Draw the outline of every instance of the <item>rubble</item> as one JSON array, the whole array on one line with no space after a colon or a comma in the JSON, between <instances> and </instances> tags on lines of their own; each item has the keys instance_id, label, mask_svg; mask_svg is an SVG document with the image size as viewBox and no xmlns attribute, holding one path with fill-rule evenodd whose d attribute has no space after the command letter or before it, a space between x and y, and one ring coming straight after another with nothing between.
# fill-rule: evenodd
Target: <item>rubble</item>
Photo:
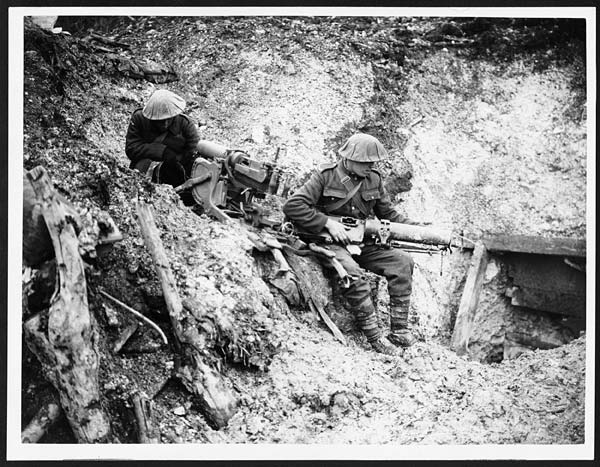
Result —
<instances>
[{"instance_id":1,"label":"rubble","mask_svg":"<svg viewBox=\"0 0 600 467\"><path fill-rule=\"evenodd\" d=\"M584 440L585 334L563 346L547 350L520 349L511 359L490 358L491 365L460 357L447 348L470 256L459 250L443 258L416 255L415 286L410 319L420 342L397 358L373 354L348 317L332 277L311 259L286 257L293 269L303 262L313 297L341 330L348 345L342 345L310 308L289 305L268 281L276 267L272 259L253 251L244 223L220 223L183 205L171 187L152 185L129 168L124 152L124 134L130 114L158 87L153 83L111 75L92 59L89 71L97 71L97 78L81 88L71 80L51 93L56 76L40 50L25 42L24 168L44 164L60 193L79 206L105 210L124 237L88 266L89 307L98 324L100 398L108 413L115 442L211 443L502 444L581 444ZM115 41L130 43L130 55L166 57L177 66L179 80L168 85L187 99L191 118L204 123L201 135L270 162L278 146L288 149L280 162L293 190L320 164L333 160L339 143L356 130L371 131L395 151L390 165L381 169L396 180L395 199L401 212L475 235L497 229L585 236L585 122L573 117L582 90L576 87L577 55L574 63L550 61L542 71L520 57L502 67L486 57L463 55L465 47L431 48L421 34L432 29L432 19L304 18L143 18L115 26ZM135 203L152 199L157 231L164 246L189 326L187 335L199 360L218 373L239 401L226 426L211 424L196 396L200 389L180 383L182 351L173 343L176 331L167 309L167 300L137 221ZM171 345L146 353L128 353L114 347L134 318L106 311L98 287L145 315L163 330ZM509 310L502 286L502 266L490 263L481 309L504 319ZM497 342L509 321L482 323L470 345L486 355L498 355ZM35 359L24 359L24 394L42 385ZM386 323L385 281L373 278L382 323ZM134 338L158 340L153 330L142 325ZM75 442L67 433L54 438L50 432L42 442ZM133 394L153 402L149 412L141 401L132 402ZM44 307L49 298L29 296L31 302ZM23 405L36 405L31 394L23 399ZM454 29L444 28L444 43Z\"/></svg>"}]
</instances>

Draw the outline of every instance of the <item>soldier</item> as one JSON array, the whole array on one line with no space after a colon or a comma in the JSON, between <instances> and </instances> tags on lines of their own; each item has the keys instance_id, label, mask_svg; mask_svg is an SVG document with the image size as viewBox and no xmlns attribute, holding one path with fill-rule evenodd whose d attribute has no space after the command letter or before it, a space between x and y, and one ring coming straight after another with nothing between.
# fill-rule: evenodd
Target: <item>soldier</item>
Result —
<instances>
[{"instance_id":1,"label":"soldier","mask_svg":"<svg viewBox=\"0 0 600 467\"><path fill-rule=\"evenodd\" d=\"M343 266L354 279L344 294L370 344L375 351L387 354L395 354L395 348L390 342L397 346L408 347L414 343L414 338L408 328L408 317L414 261L409 254L397 249L386 249L373 244L366 244L358 255L352 256L344 245L350 241L343 225L327 216L349 216L361 219L374 216L392 221L413 224L417 223L405 218L392 207L389 197L384 189L381 176L374 168L375 163L387 157L387 151L375 137L360 133L352 136L338 151L342 159L338 162L324 165L297 191L288 199L283 208L285 215L302 229L316 234L326 229L336 243L330 246ZM378 326L369 283L364 277L364 269L387 277L390 300L391 333L385 338Z\"/></svg>"},{"instance_id":2,"label":"soldier","mask_svg":"<svg viewBox=\"0 0 600 467\"><path fill-rule=\"evenodd\" d=\"M144 107L134 111L127 130L125 151L131 161L130 168L135 168L149 177L153 182L170 184L174 186L179 186L189 177L193 161L193 156L200 138L196 126L183 112L186 104L183 98L168 90L157 90L152 95Z\"/></svg>"}]
</instances>

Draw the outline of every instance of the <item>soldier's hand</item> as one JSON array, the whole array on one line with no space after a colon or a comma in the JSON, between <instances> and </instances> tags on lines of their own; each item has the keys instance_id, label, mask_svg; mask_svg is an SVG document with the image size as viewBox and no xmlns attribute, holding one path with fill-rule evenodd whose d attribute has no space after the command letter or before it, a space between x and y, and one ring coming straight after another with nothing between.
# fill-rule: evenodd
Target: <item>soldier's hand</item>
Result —
<instances>
[{"instance_id":1,"label":"soldier's hand","mask_svg":"<svg viewBox=\"0 0 600 467\"><path fill-rule=\"evenodd\" d=\"M325 227L335 242L336 241L345 244L349 243L350 239L343 224L340 223L332 219L328 219Z\"/></svg>"},{"instance_id":2,"label":"soldier's hand","mask_svg":"<svg viewBox=\"0 0 600 467\"><path fill-rule=\"evenodd\" d=\"M164 149L163 156L163 161L168 163L175 162L180 162L181 158L181 156L170 148L168 147Z\"/></svg>"}]
</instances>

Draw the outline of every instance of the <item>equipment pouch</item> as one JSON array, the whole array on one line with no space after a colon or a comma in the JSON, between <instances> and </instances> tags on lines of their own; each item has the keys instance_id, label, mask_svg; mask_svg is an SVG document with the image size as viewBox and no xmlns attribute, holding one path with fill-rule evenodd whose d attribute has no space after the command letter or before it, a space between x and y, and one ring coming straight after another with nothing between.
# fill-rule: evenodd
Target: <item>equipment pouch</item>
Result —
<instances>
[{"instance_id":1,"label":"equipment pouch","mask_svg":"<svg viewBox=\"0 0 600 467\"><path fill-rule=\"evenodd\" d=\"M373 201L381 198L381 193L378 188L374 188L376 189L365 190L365 191L361 193L363 200L369 202L369 201Z\"/></svg>"},{"instance_id":2,"label":"equipment pouch","mask_svg":"<svg viewBox=\"0 0 600 467\"><path fill-rule=\"evenodd\" d=\"M336 198L345 198L346 194L346 191L342 189L338 189L329 187L325 187L323 191L323 197L328 198L328 197L332 198L331 201L335 201Z\"/></svg>"},{"instance_id":3,"label":"equipment pouch","mask_svg":"<svg viewBox=\"0 0 600 467\"><path fill-rule=\"evenodd\" d=\"M333 203L328 205L324 206L324 210L328 213L332 212L338 209L350 201L353 197L359 190L362 185L362 181L361 181L347 193L340 190L329 188L324 188L323 192L323 196L325 197L329 196L336 199Z\"/></svg>"}]
</instances>

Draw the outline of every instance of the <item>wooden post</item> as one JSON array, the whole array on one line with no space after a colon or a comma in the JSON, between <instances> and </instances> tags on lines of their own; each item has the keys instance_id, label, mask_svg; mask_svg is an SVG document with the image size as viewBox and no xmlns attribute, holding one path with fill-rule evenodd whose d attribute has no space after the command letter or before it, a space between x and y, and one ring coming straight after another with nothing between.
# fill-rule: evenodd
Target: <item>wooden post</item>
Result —
<instances>
[{"instance_id":1,"label":"wooden post","mask_svg":"<svg viewBox=\"0 0 600 467\"><path fill-rule=\"evenodd\" d=\"M46 376L58 391L62 407L77 440L82 443L106 442L110 431L109 418L101 407L98 380L98 356L96 346L98 338L88 306L86 281L84 267L79 252L79 242L74 228L70 221L64 202L57 194L46 171L41 167L35 167L28 175L40 203L43 215L54 247L58 274L58 289L50 304L47 323L38 314L25 323L25 331L28 345L41 362Z\"/></svg>"},{"instance_id":2,"label":"wooden post","mask_svg":"<svg viewBox=\"0 0 600 467\"><path fill-rule=\"evenodd\" d=\"M40 408L40 409L27 426L21 433L21 443L37 443L48 431L48 430L59 417L61 411L60 407L56 401L52 401Z\"/></svg>"},{"instance_id":3,"label":"wooden post","mask_svg":"<svg viewBox=\"0 0 600 467\"><path fill-rule=\"evenodd\" d=\"M220 374L203 361L202 353L205 345L198 326L195 326L195 319L191 313L186 312L182 304L168 258L159 235L150 205L138 200L136 207L140 227L147 247L153 259L158 277L162 287L165 300L174 332L180 345L185 362L176 373L188 390L199 398L199 402L209 422L218 428L225 426L230 418L234 415L237 407L237 399Z\"/></svg>"},{"instance_id":4,"label":"wooden post","mask_svg":"<svg viewBox=\"0 0 600 467\"><path fill-rule=\"evenodd\" d=\"M145 444L156 444L160 442L159 436L156 429L151 421L150 414L150 401L138 393L137 393L132 396L132 403L138 427L138 442Z\"/></svg>"},{"instance_id":5,"label":"wooden post","mask_svg":"<svg viewBox=\"0 0 600 467\"><path fill-rule=\"evenodd\" d=\"M479 300L479 296L481 289L488 261L488 254L483 242L478 242L475 247L471 260L471 265L468 272L461 300L451 341L451 347L457 354L462 355L466 353L468 349L468 344Z\"/></svg>"}]
</instances>

